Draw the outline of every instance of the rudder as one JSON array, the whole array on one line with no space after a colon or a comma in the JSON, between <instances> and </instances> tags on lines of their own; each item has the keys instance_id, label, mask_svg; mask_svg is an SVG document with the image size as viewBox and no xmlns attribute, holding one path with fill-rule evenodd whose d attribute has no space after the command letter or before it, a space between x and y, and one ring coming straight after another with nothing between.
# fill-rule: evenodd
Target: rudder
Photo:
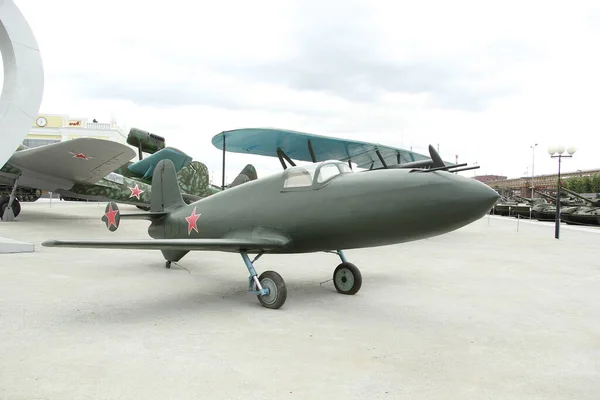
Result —
<instances>
[{"instance_id":1,"label":"rudder","mask_svg":"<svg viewBox=\"0 0 600 400\"><path fill-rule=\"evenodd\" d=\"M172 161L168 159L163 159L157 163L153 174L151 196L151 204L150 211L154 212L171 211L186 205L181 195L176 172L175 167Z\"/></svg>"},{"instance_id":2,"label":"rudder","mask_svg":"<svg viewBox=\"0 0 600 400\"><path fill-rule=\"evenodd\" d=\"M257 175L255 167L251 164L245 165L245 167L228 187L228 188L232 188L240 185L247 182L252 181L257 179Z\"/></svg>"},{"instance_id":3,"label":"rudder","mask_svg":"<svg viewBox=\"0 0 600 400\"><path fill-rule=\"evenodd\" d=\"M179 186L182 192L188 194L201 197L205 197L211 194L208 189L209 183L209 173L206 165L198 161L191 161L186 167L181 169L177 174L177 178Z\"/></svg>"}]
</instances>

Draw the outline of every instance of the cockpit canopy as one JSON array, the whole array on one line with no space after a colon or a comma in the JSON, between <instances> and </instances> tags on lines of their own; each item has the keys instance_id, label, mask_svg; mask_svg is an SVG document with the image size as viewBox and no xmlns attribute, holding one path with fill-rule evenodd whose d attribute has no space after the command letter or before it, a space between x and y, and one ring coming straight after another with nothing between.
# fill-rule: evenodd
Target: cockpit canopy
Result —
<instances>
[{"instance_id":1,"label":"cockpit canopy","mask_svg":"<svg viewBox=\"0 0 600 400\"><path fill-rule=\"evenodd\" d=\"M303 188L314 186L322 186L339 175L353 172L349 166L342 162L334 160L288 168L285 172L284 177L284 189Z\"/></svg>"}]
</instances>

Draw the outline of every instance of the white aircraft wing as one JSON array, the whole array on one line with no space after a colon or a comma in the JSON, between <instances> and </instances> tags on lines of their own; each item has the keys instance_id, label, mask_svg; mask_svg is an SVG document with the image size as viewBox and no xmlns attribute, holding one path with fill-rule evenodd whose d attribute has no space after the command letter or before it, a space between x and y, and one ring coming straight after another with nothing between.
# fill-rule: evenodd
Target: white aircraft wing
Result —
<instances>
[{"instance_id":1,"label":"white aircraft wing","mask_svg":"<svg viewBox=\"0 0 600 400\"><path fill-rule=\"evenodd\" d=\"M19 169L22 173L18 181L19 185L52 191L61 188L68 189L76 183L95 183L135 157L135 152L129 147L123 144L105 139L83 138L78 138L62 142L15 152L7 164Z\"/></svg>"}]
</instances>

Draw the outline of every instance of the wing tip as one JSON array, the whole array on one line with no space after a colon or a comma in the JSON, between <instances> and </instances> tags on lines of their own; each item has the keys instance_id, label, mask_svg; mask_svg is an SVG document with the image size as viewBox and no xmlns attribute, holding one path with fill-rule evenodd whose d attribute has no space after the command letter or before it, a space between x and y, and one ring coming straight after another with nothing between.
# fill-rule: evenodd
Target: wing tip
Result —
<instances>
[{"instance_id":1,"label":"wing tip","mask_svg":"<svg viewBox=\"0 0 600 400\"><path fill-rule=\"evenodd\" d=\"M47 240L43 242L40 244L44 247L55 247L59 245L59 241L55 240Z\"/></svg>"}]
</instances>

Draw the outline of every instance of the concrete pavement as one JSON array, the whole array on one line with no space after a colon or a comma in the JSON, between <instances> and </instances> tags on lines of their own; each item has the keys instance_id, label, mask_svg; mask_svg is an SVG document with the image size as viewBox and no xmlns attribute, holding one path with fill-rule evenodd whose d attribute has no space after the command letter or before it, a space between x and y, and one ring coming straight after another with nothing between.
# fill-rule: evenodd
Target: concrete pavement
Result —
<instances>
[{"instance_id":1,"label":"concrete pavement","mask_svg":"<svg viewBox=\"0 0 600 400\"><path fill-rule=\"evenodd\" d=\"M600 242L599 229L563 227L561 240L553 239L553 224L520 222L517 233L516 220L489 216L456 232L419 242L346 252L347 257L363 271L363 287L356 296L340 296L329 279L339 260L330 254L264 256L256 265L259 273L268 269L281 273L288 286L288 301L279 311L262 308L255 297L247 293L247 272L239 255L214 252L193 252L168 271L159 252L47 248L38 245L44 240L74 238L146 238L147 221L123 221L117 233L108 232L100 220L105 204L56 202L25 204L17 222L0 225L0 235L36 244L36 253L0 254L0 399L197 399L201 398L320 399L597 399L600 392ZM122 212L136 212L137 208L124 206Z\"/></svg>"}]
</instances>

